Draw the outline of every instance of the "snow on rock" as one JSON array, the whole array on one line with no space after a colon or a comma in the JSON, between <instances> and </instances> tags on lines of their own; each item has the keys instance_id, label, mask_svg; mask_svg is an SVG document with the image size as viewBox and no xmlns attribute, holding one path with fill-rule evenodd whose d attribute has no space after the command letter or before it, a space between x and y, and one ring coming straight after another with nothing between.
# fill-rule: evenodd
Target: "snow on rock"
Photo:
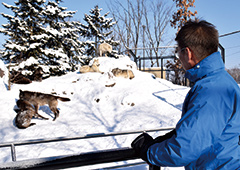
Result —
<instances>
[{"instance_id":1,"label":"snow on rock","mask_svg":"<svg viewBox=\"0 0 240 170\"><path fill-rule=\"evenodd\" d=\"M0 105L0 135L1 133L0 143L33 139L41 139L61 137L69 137L84 136L88 134L143 130L164 127L175 126L180 117L182 104L186 94L190 88L172 84L172 83L162 79L155 78L152 74L138 71L135 64L131 60L124 57L119 59L99 57L100 69L107 71L116 67L125 68L130 66L134 71L135 76L132 80L115 77L111 77L107 74L95 73L86 73L72 72L60 77L53 77L46 79L41 82L36 82L26 85L20 85L14 84L11 91L3 91L0 97L1 102ZM89 139L23 146L16 148L17 160L23 160L55 156L74 154L78 154L84 152L125 147L130 147L131 142L138 135L126 135L121 136ZM16 102L19 98L19 89L26 90L43 92L44 93L54 93L61 96L70 98L71 102L63 102L59 101L58 108L61 114L55 121L51 121L55 117L47 105L40 107L39 112L42 116L50 118L49 120L33 119L32 122L37 124L26 129L18 129L14 123ZM6 163L11 161L10 148L0 148L0 163ZM109 81L114 82L115 86L107 87ZM158 134L151 133L153 136Z\"/></svg>"}]
</instances>

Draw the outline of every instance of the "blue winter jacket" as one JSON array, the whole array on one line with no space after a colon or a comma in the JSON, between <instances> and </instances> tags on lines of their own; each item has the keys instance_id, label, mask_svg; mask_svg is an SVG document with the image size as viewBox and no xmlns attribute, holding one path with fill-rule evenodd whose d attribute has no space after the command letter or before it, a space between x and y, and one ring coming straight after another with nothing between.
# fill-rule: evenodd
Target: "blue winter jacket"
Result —
<instances>
[{"instance_id":1,"label":"blue winter jacket","mask_svg":"<svg viewBox=\"0 0 240 170\"><path fill-rule=\"evenodd\" d=\"M149 148L147 153L149 162L158 166L168 166L172 167L181 166L185 166L185 169L197 169L205 170L222 169L231 170L240 169L240 97L240 90L238 85L226 71L221 56L219 52L215 52L197 64L194 68L187 70L186 75L185 76L195 83L188 93L183 104L181 119L179 121L176 126L176 135L173 135L171 138L160 143L156 143Z\"/></svg>"}]
</instances>

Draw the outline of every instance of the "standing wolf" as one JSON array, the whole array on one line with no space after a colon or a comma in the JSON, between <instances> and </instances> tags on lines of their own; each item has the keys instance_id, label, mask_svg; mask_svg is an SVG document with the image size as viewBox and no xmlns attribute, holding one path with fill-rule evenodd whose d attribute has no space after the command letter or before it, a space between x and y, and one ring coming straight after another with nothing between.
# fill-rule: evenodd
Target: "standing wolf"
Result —
<instances>
[{"instance_id":1,"label":"standing wolf","mask_svg":"<svg viewBox=\"0 0 240 170\"><path fill-rule=\"evenodd\" d=\"M57 96L52 95L50 94L46 94L38 92L24 91L20 90L19 98L22 100L25 100L34 105L36 113L38 113L38 111L39 107L44 105L47 104L48 104L49 107L54 114L55 116L53 120L53 121L56 120L57 117L59 117L59 110L57 108L58 103L58 99L64 102L66 101L70 101L70 99L68 98Z\"/></svg>"},{"instance_id":2,"label":"standing wolf","mask_svg":"<svg viewBox=\"0 0 240 170\"><path fill-rule=\"evenodd\" d=\"M106 43L101 43L103 44L100 44L98 48L99 55L101 58L104 53L105 55L106 58L107 56L107 52L110 53L112 52L112 46L110 44Z\"/></svg>"}]
</instances>

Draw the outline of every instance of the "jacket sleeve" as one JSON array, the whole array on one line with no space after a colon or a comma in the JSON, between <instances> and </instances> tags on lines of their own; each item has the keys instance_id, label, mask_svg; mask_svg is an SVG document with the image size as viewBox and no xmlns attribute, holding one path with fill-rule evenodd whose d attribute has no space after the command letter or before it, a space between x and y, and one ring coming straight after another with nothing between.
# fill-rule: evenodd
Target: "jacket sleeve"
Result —
<instances>
[{"instance_id":1,"label":"jacket sleeve","mask_svg":"<svg viewBox=\"0 0 240 170\"><path fill-rule=\"evenodd\" d=\"M223 93L219 93L218 89L198 87L193 88L195 89L191 89L190 93L188 94L186 106L186 113L183 113L182 117L179 121L176 126L176 133L171 138L159 143L150 146L147 153L149 162L155 165L160 166L185 166L194 161L198 159L204 152L208 151L213 143L221 134L226 125L226 123L229 117L227 113L231 113L231 102L227 100L223 97Z\"/></svg>"}]
</instances>

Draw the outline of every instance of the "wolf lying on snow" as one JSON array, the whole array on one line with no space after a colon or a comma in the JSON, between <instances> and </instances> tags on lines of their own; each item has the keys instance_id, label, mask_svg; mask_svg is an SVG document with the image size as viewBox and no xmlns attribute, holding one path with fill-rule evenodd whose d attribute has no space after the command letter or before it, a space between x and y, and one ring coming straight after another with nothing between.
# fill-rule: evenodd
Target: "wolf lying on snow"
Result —
<instances>
[{"instance_id":1,"label":"wolf lying on snow","mask_svg":"<svg viewBox=\"0 0 240 170\"><path fill-rule=\"evenodd\" d=\"M112 72L115 77L120 77L132 79L135 77L132 71L133 70L123 69L116 68L112 69Z\"/></svg>"},{"instance_id":2,"label":"wolf lying on snow","mask_svg":"<svg viewBox=\"0 0 240 170\"><path fill-rule=\"evenodd\" d=\"M20 90L19 98L22 100L25 100L32 104L35 108L35 112L38 113L38 111L39 107L43 105L48 104L49 107L54 114L55 116L53 120L56 120L57 117L59 117L59 110L57 108L58 103L58 99L64 102L66 101L70 101L70 99L68 98L57 96L52 95L50 94L46 94L38 92L24 91Z\"/></svg>"},{"instance_id":3,"label":"wolf lying on snow","mask_svg":"<svg viewBox=\"0 0 240 170\"><path fill-rule=\"evenodd\" d=\"M37 118L41 118L47 120L49 119L47 118L46 118L37 113L34 108L28 101L23 100L19 100L17 101L17 105L19 109L20 110L16 110L17 114L16 118L15 119L15 123L18 128L23 129L21 128L26 128L30 126L35 125L35 123L31 123L31 119L34 117Z\"/></svg>"},{"instance_id":4,"label":"wolf lying on snow","mask_svg":"<svg viewBox=\"0 0 240 170\"><path fill-rule=\"evenodd\" d=\"M80 73L95 72L100 72L99 67L100 63L99 65L99 60L98 59L94 59L93 64L91 66L87 65L85 65L81 66L79 72L80 70Z\"/></svg>"}]
</instances>

